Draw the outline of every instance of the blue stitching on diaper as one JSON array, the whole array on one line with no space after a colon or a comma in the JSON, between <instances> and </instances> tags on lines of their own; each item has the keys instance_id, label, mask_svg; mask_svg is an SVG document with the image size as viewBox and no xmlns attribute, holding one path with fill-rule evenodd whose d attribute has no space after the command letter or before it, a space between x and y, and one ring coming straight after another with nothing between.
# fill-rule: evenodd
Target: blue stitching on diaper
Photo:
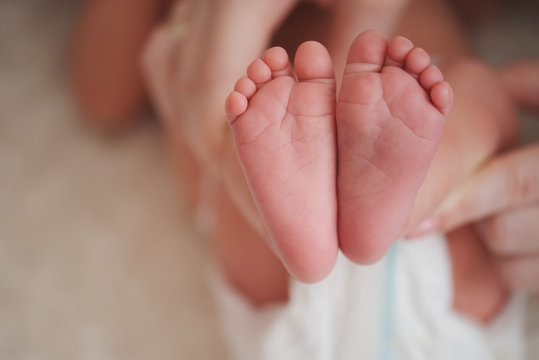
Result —
<instances>
[{"instance_id":1,"label":"blue stitching on diaper","mask_svg":"<svg viewBox=\"0 0 539 360\"><path fill-rule=\"evenodd\" d=\"M399 244L397 241L390 249L387 255L385 267L385 272L382 297L383 300L382 309L381 343L380 360L390 360L394 358L394 345L395 315L395 286L397 253Z\"/></svg>"}]
</instances>

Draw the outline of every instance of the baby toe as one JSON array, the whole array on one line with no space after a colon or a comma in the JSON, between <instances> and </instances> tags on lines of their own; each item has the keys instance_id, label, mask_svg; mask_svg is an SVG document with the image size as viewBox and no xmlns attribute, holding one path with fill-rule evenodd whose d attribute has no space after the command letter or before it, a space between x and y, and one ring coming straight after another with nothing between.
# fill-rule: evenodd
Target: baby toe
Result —
<instances>
[{"instance_id":1,"label":"baby toe","mask_svg":"<svg viewBox=\"0 0 539 360\"><path fill-rule=\"evenodd\" d=\"M272 77L280 76L284 76L291 75L291 69L289 61L288 55L285 49L281 47L274 47L265 51L263 58L264 62L268 65L272 73Z\"/></svg>"},{"instance_id":2,"label":"baby toe","mask_svg":"<svg viewBox=\"0 0 539 360\"><path fill-rule=\"evenodd\" d=\"M256 92L256 85L249 77L245 76L237 80L234 90L242 94L248 99L250 99Z\"/></svg>"},{"instance_id":3,"label":"baby toe","mask_svg":"<svg viewBox=\"0 0 539 360\"><path fill-rule=\"evenodd\" d=\"M295 69L299 81L312 80L318 80L327 79L334 80L334 70L331 58L326 48L320 43L313 41L307 41L299 46L295 58Z\"/></svg>"},{"instance_id":4,"label":"baby toe","mask_svg":"<svg viewBox=\"0 0 539 360\"><path fill-rule=\"evenodd\" d=\"M431 90L431 98L434 105L446 116L447 116L452 105L453 101L453 92L451 87L449 83L445 81L442 81L433 86Z\"/></svg>"},{"instance_id":5,"label":"baby toe","mask_svg":"<svg viewBox=\"0 0 539 360\"><path fill-rule=\"evenodd\" d=\"M411 51L406 58L405 62L405 66L408 71L413 74L417 75L424 71L429 65L431 60L429 55L424 49L420 48L416 48Z\"/></svg>"},{"instance_id":6,"label":"baby toe","mask_svg":"<svg viewBox=\"0 0 539 360\"><path fill-rule=\"evenodd\" d=\"M232 91L228 96L225 104L225 110L228 118L231 123L239 116L244 113L248 105L248 101L246 97L242 94L236 91Z\"/></svg>"},{"instance_id":7,"label":"baby toe","mask_svg":"<svg viewBox=\"0 0 539 360\"><path fill-rule=\"evenodd\" d=\"M247 74L250 79L258 86L263 84L270 80L272 75L271 69L269 67L265 62L260 59L257 59L248 66L247 70Z\"/></svg>"},{"instance_id":8,"label":"baby toe","mask_svg":"<svg viewBox=\"0 0 539 360\"><path fill-rule=\"evenodd\" d=\"M419 81L423 88L430 92L431 88L438 83L443 81L443 76L439 68L433 65L429 65L419 76Z\"/></svg>"},{"instance_id":9,"label":"baby toe","mask_svg":"<svg viewBox=\"0 0 539 360\"><path fill-rule=\"evenodd\" d=\"M347 66L344 72L361 72L365 71L374 72L380 72L386 59L388 43L387 38L381 32L373 30L367 30L358 35L351 45L347 60Z\"/></svg>"},{"instance_id":10,"label":"baby toe","mask_svg":"<svg viewBox=\"0 0 539 360\"><path fill-rule=\"evenodd\" d=\"M414 49L414 45L412 41L407 38L401 36L397 36L391 40L388 46L388 58L386 61L386 65L395 65L400 67L404 67L404 63L409 53Z\"/></svg>"}]
</instances>

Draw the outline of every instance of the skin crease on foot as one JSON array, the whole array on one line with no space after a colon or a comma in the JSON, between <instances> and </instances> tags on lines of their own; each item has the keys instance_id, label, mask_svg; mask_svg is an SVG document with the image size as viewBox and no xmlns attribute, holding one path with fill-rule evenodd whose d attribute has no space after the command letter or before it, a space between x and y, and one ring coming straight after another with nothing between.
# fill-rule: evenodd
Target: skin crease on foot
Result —
<instances>
[{"instance_id":1,"label":"skin crease on foot","mask_svg":"<svg viewBox=\"0 0 539 360\"><path fill-rule=\"evenodd\" d=\"M410 210L439 144L444 124L453 100L452 90L437 67L430 65L430 57L422 48L415 48L411 41L402 37L396 37L389 43L382 33L371 30L362 33L354 40L349 53L336 110L338 137L338 159L339 237L340 247L344 254L353 261L362 264L368 264L378 261L387 251L390 245L401 236Z\"/></svg>"},{"instance_id":2,"label":"skin crease on foot","mask_svg":"<svg viewBox=\"0 0 539 360\"><path fill-rule=\"evenodd\" d=\"M438 145L445 118L452 102L452 91L437 68L429 65L431 59L423 50L415 48L409 40L397 36L388 46L387 40L380 32L368 31L359 35L351 47L334 122L335 81L329 56L323 46L314 42L306 42L297 50L295 66L298 82L293 78L284 49L274 48L267 51L263 59L254 61L247 70L248 77L241 78L227 100L226 109L235 138L237 152L257 204L271 237L271 245L292 275L302 281L309 282L320 280L328 274L334 264L338 245L349 258L360 263L374 262L383 255L392 241L396 240ZM338 139L339 173L336 173L335 139ZM335 206L338 202L339 219L337 224ZM338 182L338 201L335 192ZM388 219L387 213L396 214ZM338 226L339 241L335 231Z\"/></svg>"},{"instance_id":3,"label":"skin crease on foot","mask_svg":"<svg viewBox=\"0 0 539 360\"><path fill-rule=\"evenodd\" d=\"M255 60L247 70L248 76L241 78L227 100L226 109L235 139L237 153L246 175L252 193L271 237L270 245L276 252L289 272L301 281L312 282L320 280L330 272L336 260L338 245L337 230L335 106L335 82L332 63L327 51L320 43L306 42L298 48L295 59L295 78L285 50L281 48L272 48L265 52L262 60Z\"/></svg>"}]
</instances>

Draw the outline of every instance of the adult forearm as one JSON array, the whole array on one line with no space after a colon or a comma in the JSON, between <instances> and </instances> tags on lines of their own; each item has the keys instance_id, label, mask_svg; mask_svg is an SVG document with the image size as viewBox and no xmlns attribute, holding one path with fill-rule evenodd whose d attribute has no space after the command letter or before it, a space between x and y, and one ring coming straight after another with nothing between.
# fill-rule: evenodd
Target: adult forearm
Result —
<instances>
[{"instance_id":1,"label":"adult forearm","mask_svg":"<svg viewBox=\"0 0 539 360\"><path fill-rule=\"evenodd\" d=\"M74 32L70 52L70 72L74 94L83 111L96 122L109 128L120 124L134 113L144 100L144 90L139 69L139 55L148 34L158 19L161 3L155 0L118 0L114 1L102 0L86 1Z\"/></svg>"}]
</instances>

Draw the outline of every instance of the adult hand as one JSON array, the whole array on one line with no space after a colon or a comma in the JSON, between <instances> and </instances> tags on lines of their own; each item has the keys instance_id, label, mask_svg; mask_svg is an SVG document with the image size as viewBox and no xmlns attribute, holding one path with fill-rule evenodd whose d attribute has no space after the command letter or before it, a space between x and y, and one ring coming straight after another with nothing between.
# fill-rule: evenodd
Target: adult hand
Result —
<instances>
[{"instance_id":1,"label":"adult hand","mask_svg":"<svg viewBox=\"0 0 539 360\"><path fill-rule=\"evenodd\" d=\"M507 281L515 289L539 293L539 143L521 148L491 160L474 175L464 186L457 190L445 201L437 215L429 222L436 223L439 230L447 232L469 223L474 223L478 235L482 238Z\"/></svg>"}]
</instances>

